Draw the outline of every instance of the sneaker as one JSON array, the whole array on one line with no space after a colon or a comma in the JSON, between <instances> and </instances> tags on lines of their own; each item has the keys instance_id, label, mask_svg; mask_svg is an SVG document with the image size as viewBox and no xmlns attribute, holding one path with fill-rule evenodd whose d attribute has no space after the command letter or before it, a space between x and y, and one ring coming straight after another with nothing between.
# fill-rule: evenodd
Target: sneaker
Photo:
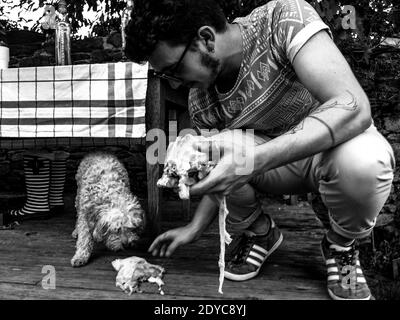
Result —
<instances>
[{"instance_id":1,"label":"sneaker","mask_svg":"<svg viewBox=\"0 0 400 320\"><path fill-rule=\"evenodd\" d=\"M343 247L330 243L325 236L321 243L321 249L323 257L326 263L328 280L327 286L328 292L332 299L337 300L370 300L371 296L371 293L360 265L358 250L355 250L355 245L348 247Z\"/></svg>"},{"instance_id":2,"label":"sneaker","mask_svg":"<svg viewBox=\"0 0 400 320\"><path fill-rule=\"evenodd\" d=\"M244 281L256 277L260 271L263 264L271 253L275 251L283 241L283 235L277 227L271 218L271 226L270 230L266 236L257 236L246 232L238 236L227 249L231 251L227 256L227 265L224 274L225 278L235 281Z\"/></svg>"}]
</instances>

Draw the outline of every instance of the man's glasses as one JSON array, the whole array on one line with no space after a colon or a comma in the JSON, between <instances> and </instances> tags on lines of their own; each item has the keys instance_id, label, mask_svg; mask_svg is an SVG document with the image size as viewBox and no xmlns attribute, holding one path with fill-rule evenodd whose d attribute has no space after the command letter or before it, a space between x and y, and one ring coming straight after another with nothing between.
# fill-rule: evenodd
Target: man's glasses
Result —
<instances>
[{"instance_id":1,"label":"man's glasses","mask_svg":"<svg viewBox=\"0 0 400 320\"><path fill-rule=\"evenodd\" d=\"M182 82L182 79L179 78L175 76L175 74L178 70L183 60L193 41L193 37L188 43L185 48L177 63L175 65L168 73L154 71L154 75L166 80L176 82Z\"/></svg>"}]
</instances>

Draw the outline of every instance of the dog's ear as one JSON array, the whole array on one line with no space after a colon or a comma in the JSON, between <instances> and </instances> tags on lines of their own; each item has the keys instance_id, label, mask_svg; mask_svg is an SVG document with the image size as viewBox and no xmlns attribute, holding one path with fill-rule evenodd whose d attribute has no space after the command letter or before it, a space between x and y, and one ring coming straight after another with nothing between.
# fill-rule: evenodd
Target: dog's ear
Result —
<instances>
[{"instance_id":1,"label":"dog's ear","mask_svg":"<svg viewBox=\"0 0 400 320\"><path fill-rule=\"evenodd\" d=\"M100 218L95 225L93 231L93 236L97 241L101 241L106 234L107 234L109 227L108 223L104 220L103 216L100 216Z\"/></svg>"}]
</instances>

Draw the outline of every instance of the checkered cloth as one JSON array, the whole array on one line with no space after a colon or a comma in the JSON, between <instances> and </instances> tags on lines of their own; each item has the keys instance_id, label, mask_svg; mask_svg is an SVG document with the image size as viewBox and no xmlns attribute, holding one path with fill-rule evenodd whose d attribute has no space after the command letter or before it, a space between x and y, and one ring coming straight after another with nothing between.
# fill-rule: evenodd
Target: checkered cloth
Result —
<instances>
[{"instance_id":1,"label":"checkered cloth","mask_svg":"<svg viewBox=\"0 0 400 320\"><path fill-rule=\"evenodd\" d=\"M148 65L139 65L130 63L119 63L23 68L13 68L0 70L0 138L45 138L68 137L117 138L143 138L145 134L145 101L147 86Z\"/></svg>"}]
</instances>

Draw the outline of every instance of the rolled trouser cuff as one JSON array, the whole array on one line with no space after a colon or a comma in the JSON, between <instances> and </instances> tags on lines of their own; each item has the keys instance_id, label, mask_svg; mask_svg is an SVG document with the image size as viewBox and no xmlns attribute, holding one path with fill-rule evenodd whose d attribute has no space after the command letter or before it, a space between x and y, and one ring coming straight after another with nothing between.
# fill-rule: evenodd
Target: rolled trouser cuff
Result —
<instances>
[{"instance_id":1,"label":"rolled trouser cuff","mask_svg":"<svg viewBox=\"0 0 400 320\"><path fill-rule=\"evenodd\" d=\"M351 239L361 239L369 236L371 233L375 225L376 219L373 221L372 226L366 229L359 231L351 231L347 230L342 227L334 220L330 214L329 214L331 229L336 233L346 238Z\"/></svg>"},{"instance_id":2,"label":"rolled trouser cuff","mask_svg":"<svg viewBox=\"0 0 400 320\"><path fill-rule=\"evenodd\" d=\"M231 230L236 233L239 232L246 230L255 222L262 213L263 212L261 206L259 206L255 211L246 218L243 220L239 222L235 221L235 218L229 215L228 214L226 222L228 223L228 224Z\"/></svg>"}]
</instances>

